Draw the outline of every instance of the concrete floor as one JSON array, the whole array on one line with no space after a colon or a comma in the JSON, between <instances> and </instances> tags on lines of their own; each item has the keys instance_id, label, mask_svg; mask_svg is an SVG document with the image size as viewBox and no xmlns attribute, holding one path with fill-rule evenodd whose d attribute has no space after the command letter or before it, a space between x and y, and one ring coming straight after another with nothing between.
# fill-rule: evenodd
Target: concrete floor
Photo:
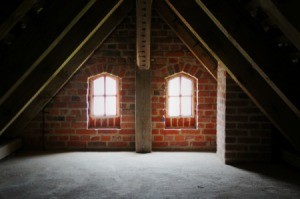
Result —
<instances>
[{"instance_id":1,"label":"concrete floor","mask_svg":"<svg viewBox=\"0 0 300 199\"><path fill-rule=\"evenodd\" d=\"M235 167L222 164L216 155L212 153L168 152L156 152L149 154L138 154L131 152L76 152L54 153L38 153L20 152L15 155L0 161L0 198L7 198L11 199L18 198L22 199L43 198L73 198L186 198L273 198L300 198L300 172L290 167L282 165L249 165L242 167Z\"/></svg>"}]
</instances>

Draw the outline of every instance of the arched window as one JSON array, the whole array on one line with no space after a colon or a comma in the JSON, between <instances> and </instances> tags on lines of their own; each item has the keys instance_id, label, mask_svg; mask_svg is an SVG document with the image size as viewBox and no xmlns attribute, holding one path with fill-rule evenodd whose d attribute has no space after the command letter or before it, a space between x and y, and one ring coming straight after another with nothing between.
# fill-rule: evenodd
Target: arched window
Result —
<instances>
[{"instance_id":1,"label":"arched window","mask_svg":"<svg viewBox=\"0 0 300 199\"><path fill-rule=\"evenodd\" d=\"M165 123L165 128L186 129L197 128L197 97L198 93L197 78L183 72L179 73L175 74L166 78L166 100Z\"/></svg>"},{"instance_id":2,"label":"arched window","mask_svg":"<svg viewBox=\"0 0 300 199\"><path fill-rule=\"evenodd\" d=\"M90 95L89 99L90 101L89 112L91 117L99 118L104 117L117 117L119 114L119 91L118 93L119 87L119 78L115 76L111 75L107 73L104 73L97 76L93 77L89 80L90 88Z\"/></svg>"},{"instance_id":3,"label":"arched window","mask_svg":"<svg viewBox=\"0 0 300 199\"><path fill-rule=\"evenodd\" d=\"M167 79L167 91L166 95L167 103L167 117L193 117L194 115L194 87L195 87L193 79L187 75L183 73L180 73L175 75L168 78Z\"/></svg>"}]
</instances>

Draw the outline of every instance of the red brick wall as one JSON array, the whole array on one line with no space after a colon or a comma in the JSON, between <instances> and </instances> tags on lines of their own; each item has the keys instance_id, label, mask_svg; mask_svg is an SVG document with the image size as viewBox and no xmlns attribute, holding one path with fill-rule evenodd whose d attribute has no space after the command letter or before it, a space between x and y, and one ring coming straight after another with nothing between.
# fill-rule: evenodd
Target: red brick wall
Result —
<instances>
[{"instance_id":1,"label":"red brick wall","mask_svg":"<svg viewBox=\"0 0 300 199\"><path fill-rule=\"evenodd\" d=\"M54 97L50 104L45 107L45 148L73 149L79 149L84 150L95 149L112 150L116 149L125 150L134 150L135 106L135 59L136 55L135 48L135 13L132 13L113 33L100 47L75 75L63 89ZM153 150L202 150L216 151L216 82L206 71L193 56L167 25L158 17L156 13L153 13L152 25L151 58L152 81L153 95L152 100L153 120ZM110 129L87 129L87 84L88 77L96 75L102 72L108 72L120 77L121 90L120 107L121 118L120 119L120 128ZM196 108L197 114L194 120L182 121L189 123L189 128L185 129L166 129L166 120L164 120L165 112L165 77L181 71L183 71L197 78L198 78L198 105ZM36 148L40 148L42 143L42 114L40 113L37 118L28 125L23 136L26 144L31 147Z\"/></svg>"},{"instance_id":2,"label":"red brick wall","mask_svg":"<svg viewBox=\"0 0 300 199\"><path fill-rule=\"evenodd\" d=\"M225 162L269 160L270 156L270 144L272 126L246 95L241 90L234 81L233 82L221 67L218 72L218 95L217 91L217 84L164 22L154 12L152 22L151 60L152 80L152 118L153 150L183 150L216 151L216 118L218 118L218 153ZM135 130L135 60L136 56L135 45L135 13L131 14L99 48L44 109L44 124L42 111L28 126L24 131L23 137L27 147L36 148L42 148L42 135L44 131L45 148L91 150L134 150ZM88 77L98 74L102 72L108 72L120 77L120 110L121 114L119 128L106 129L102 128L87 129L87 95ZM186 121L178 119L176 126L165 118L165 77L182 71L197 78L198 83L196 92L198 97L195 121ZM189 122L188 128L178 129L178 123ZM218 96L218 108L216 105Z\"/></svg>"},{"instance_id":3,"label":"red brick wall","mask_svg":"<svg viewBox=\"0 0 300 199\"><path fill-rule=\"evenodd\" d=\"M45 135L44 139L46 148L69 149L76 149L87 150L91 149L104 150L134 150L135 130L135 69L134 59L135 55L135 28L134 24L135 20L133 17L128 17L109 37L62 89L45 108L45 127L44 129ZM120 112L122 116L115 127L110 129L106 128L96 128L92 126L88 128L87 114L88 78L101 73L107 72L120 77ZM23 137L26 145L32 148L41 148L42 142L42 113L40 113L36 119L30 123L26 129Z\"/></svg>"},{"instance_id":4,"label":"red brick wall","mask_svg":"<svg viewBox=\"0 0 300 199\"><path fill-rule=\"evenodd\" d=\"M223 161L227 163L250 161L259 161L268 162L271 158L271 141L272 125L251 100L241 89L225 71L223 67L219 67L218 78L218 94L217 133L218 138L217 141L218 147L217 152Z\"/></svg>"},{"instance_id":5,"label":"red brick wall","mask_svg":"<svg viewBox=\"0 0 300 199\"><path fill-rule=\"evenodd\" d=\"M151 64L152 72L152 87L153 91L152 102L152 118L153 150L189 150L212 151L216 151L216 97L217 83L194 57L185 46L167 25L158 17L155 14L152 19L152 41L151 50L152 60ZM196 107L196 118L171 120L166 117L165 105L166 101L165 96L166 90L165 78L176 73L182 72L182 71L191 75L198 79L198 90L195 92L198 97L198 104ZM188 127L178 128L178 126L186 126Z\"/></svg>"},{"instance_id":6,"label":"red brick wall","mask_svg":"<svg viewBox=\"0 0 300 199\"><path fill-rule=\"evenodd\" d=\"M264 161L268 162L271 158L271 135L273 127L266 117L262 113L250 99L232 79L227 75L226 90L226 135L225 140L226 144L225 149L225 159L227 163L239 161Z\"/></svg>"}]
</instances>

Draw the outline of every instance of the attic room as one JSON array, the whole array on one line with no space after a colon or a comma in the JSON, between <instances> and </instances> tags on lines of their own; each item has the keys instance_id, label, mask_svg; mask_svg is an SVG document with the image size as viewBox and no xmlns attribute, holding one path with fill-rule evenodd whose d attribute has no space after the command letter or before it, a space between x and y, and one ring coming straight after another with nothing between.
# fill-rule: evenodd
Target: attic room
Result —
<instances>
[{"instance_id":1,"label":"attic room","mask_svg":"<svg viewBox=\"0 0 300 199\"><path fill-rule=\"evenodd\" d=\"M0 4L0 64L1 68L0 129L0 198L204 198L272 198L300 198L300 141L299 84L297 80L300 68L299 2L295 0L232 0L228 1L206 0L78 0L74 1L58 0L2 0Z\"/></svg>"}]
</instances>

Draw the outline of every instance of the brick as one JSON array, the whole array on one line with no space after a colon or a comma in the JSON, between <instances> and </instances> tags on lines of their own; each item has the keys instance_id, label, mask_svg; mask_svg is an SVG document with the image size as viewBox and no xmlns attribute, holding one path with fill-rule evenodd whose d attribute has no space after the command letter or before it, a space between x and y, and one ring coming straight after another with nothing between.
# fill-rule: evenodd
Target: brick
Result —
<instances>
[{"instance_id":1,"label":"brick","mask_svg":"<svg viewBox=\"0 0 300 199\"><path fill-rule=\"evenodd\" d=\"M164 129L162 129L161 131L160 129L160 134L167 135L175 135L179 134L179 130Z\"/></svg>"},{"instance_id":2,"label":"brick","mask_svg":"<svg viewBox=\"0 0 300 199\"><path fill-rule=\"evenodd\" d=\"M76 134L96 134L96 131L95 130L83 129L78 129L77 131L76 129Z\"/></svg>"},{"instance_id":3,"label":"brick","mask_svg":"<svg viewBox=\"0 0 300 199\"><path fill-rule=\"evenodd\" d=\"M91 139L91 141L99 141L100 140L100 136L92 136Z\"/></svg>"},{"instance_id":4,"label":"brick","mask_svg":"<svg viewBox=\"0 0 300 199\"><path fill-rule=\"evenodd\" d=\"M135 128L135 124L133 123L121 123L121 129L131 129Z\"/></svg>"},{"instance_id":5,"label":"brick","mask_svg":"<svg viewBox=\"0 0 300 199\"><path fill-rule=\"evenodd\" d=\"M202 133L205 134L216 134L216 130L214 129L203 129Z\"/></svg>"},{"instance_id":6,"label":"brick","mask_svg":"<svg viewBox=\"0 0 300 199\"><path fill-rule=\"evenodd\" d=\"M171 141L174 141L174 137L176 136L170 135L166 135L168 136L164 136L164 141L169 141L167 142Z\"/></svg>"},{"instance_id":7,"label":"brick","mask_svg":"<svg viewBox=\"0 0 300 199\"><path fill-rule=\"evenodd\" d=\"M79 141L80 139L80 137L78 136L70 136L70 140L73 141Z\"/></svg>"},{"instance_id":8,"label":"brick","mask_svg":"<svg viewBox=\"0 0 300 199\"><path fill-rule=\"evenodd\" d=\"M163 141L163 136L156 135L154 136L153 137L154 142L161 141Z\"/></svg>"},{"instance_id":9,"label":"brick","mask_svg":"<svg viewBox=\"0 0 300 199\"><path fill-rule=\"evenodd\" d=\"M160 130L158 129L152 129L152 134L154 135L155 134L159 134Z\"/></svg>"},{"instance_id":10,"label":"brick","mask_svg":"<svg viewBox=\"0 0 300 199\"><path fill-rule=\"evenodd\" d=\"M55 129L55 133L58 134L74 134L75 132L75 130L71 129Z\"/></svg>"},{"instance_id":11,"label":"brick","mask_svg":"<svg viewBox=\"0 0 300 199\"><path fill-rule=\"evenodd\" d=\"M108 147L114 147L123 148L127 146L128 144L125 142L109 142L108 145Z\"/></svg>"},{"instance_id":12,"label":"brick","mask_svg":"<svg viewBox=\"0 0 300 199\"><path fill-rule=\"evenodd\" d=\"M199 130L195 129L182 129L181 133L184 134L199 134Z\"/></svg>"},{"instance_id":13,"label":"brick","mask_svg":"<svg viewBox=\"0 0 300 199\"><path fill-rule=\"evenodd\" d=\"M74 122L76 123L71 123L70 127L71 126L73 128L83 128L87 127L87 124L84 122Z\"/></svg>"},{"instance_id":14,"label":"brick","mask_svg":"<svg viewBox=\"0 0 300 199\"><path fill-rule=\"evenodd\" d=\"M197 135L199 136L195 136L195 140L198 141L204 141L204 136ZM206 141L207 141L207 140L206 139Z\"/></svg>"},{"instance_id":15,"label":"brick","mask_svg":"<svg viewBox=\"0 0 300 199\"><path fill-rule=\"evenodd\" d=\"M135 134L135 130L133 129L122 129L118 132L121 134L130 134L134 135Z\"/></svg>"},{"instance_id":16,"label":"brick","mask_svg":"<svg viewBox=\"0 0 300 199\"><path fill-rule=\"evenodd\" d=\"M225 139L226 141L224 142L229 143L235 143L236 142L236 138L234 137L226 137Z\"/></svg>"},{"instance_id":17,"label":"brick","mask_svg":"<svg viewBox=\"0 0 300 199\"><path fill-rule=\"evenodd\" d=\"M168 142L156 142L152 143L152 145L155 149L156 146L158 148L163 147L167 147L168 146Z\"/></svg>"},{"instance_id":18,"label":"brick","mask_svg":"<svg viewBox=\"0 0 300 199\"><path fill-rule=\"evenodd\" d=\"M88 146L91 147L106 147L107 143L105 142L88 142Z\"/></svg>"},{"instance_id":19,"label":"brick","mask_svg":"<svg viewBox=\"0 0 300 199\"><path fill-rule=\"evenodd\" d=\"M86 142L80 141L70 141L66 144L69 146L74 147L84 148L86 146Z\"/></svg>"},{"instance_id":20,"label":"brick","mask_svg":"<svg viewBox=\"0 0 300 199\"><path fill-rule=\"evenodd\" d=\"M184 142L172 142L171 141L170 146L172 146L175 147L173 146L179 147L183 147L188 146L188 142L186 141L182 141Z\"/></svg>"},{"instance_id":21,"label":"brick","mask_svg":"<svg viewBox=\"0 0 300 199\"><path fill-rule=\"evenodd\" d=\"M207 143L205 142L191 142L191 146L197 147L201 147L206 146Z\"/></svg>"},{"instance_id":22,"label":"brick","mask_svg":"<svg viewBox=\"0 0 300 199\"><path fill-rule=\"evenodd\" d=\"M162 122L158 122L154 123L155 128L156 128L160 129L165 128L165 124Z\"/></svg>"},{"instance_id":23,"label":"brick","mask_svg":"<svg viewBox=\"0 0 300 199\"><path fill-rule=\"evenodd\" d=\"M238 138L238 142L241 143L259 143L260 141L260 139L258 138Z\"/></svg>"},{"instance_id":24,"label":"brick","mask_svg":"<svg viewBox=\"0 0 300 199\"><path fill-rule=\"evenodd\" d=\"M179 136L175 136L175 141L184 141L185 139L185 137L183 136L177 135Z\"/></svg>"},{"instance_id":25,"label":"brick","mask_svg":"<svg viewBox=\"0 0 300 199\"><path fill-rule=\"evenodd\" d=\"M226 144L225 149L225 150L230 151L247 151L248 150L248 146L244 145L236 145L238 144L232 145Z\"/></svg>"},{"instance_id":26,"label":"brick","mask_svg":"<svg viewBox=\"0 0 300 199\"><path fill-rule=\"evenodd\" d=\"M161 116L154 116L156 117L152 117L152 121L155 122L163 122L163 117Z\"/></svg>"},{"instance_id":27,"label":"brick","mask_svg":"<svg viewBox=\"0 0 300 199\"><path fill-rule=\"evenodd\" d=\"M102 135L101 137L101 141L106 142L111 140L111 136Z\"/></svg>"},{"instance_id":28,"label":"brick","mask_svg":"<svg viewBox=\"0 0 300 199\"><path fill-rule=\"evenodd\" d=\"M69 140L69 136L58 136L58 139L61 141L65 141Z\"/></svg>"},{"instance_id":29,"label":"brick","mask_svg":"<svg viewBox=\"0 0 300 199\"><path fill-rule=\"evenodd\" d=\"M122 139L122 141L127 142L131 142L135 141L135 137L133 136L123 136Z\"/></svg>"},{"instance_id":30,"label":"brick","mask_svg":"<svg viewBox=\"0 0 300 199\"><path fill-rule=\"evenodd\" d=\"M81 137L80 135L80 140L83 141L89 141L90 140L90 136L88 135L82 135Z\"/></svg>"},{"instance_id":31,"label":"brick","mask_svg":"<svg viewBox=\"0 0 300 199\"><path fill-rule=\"evenodd\" d=\"M117 134L119 131L120 130L114 129L99 129L98 132L98 134Z\"/></svg>"}]
</instances>

